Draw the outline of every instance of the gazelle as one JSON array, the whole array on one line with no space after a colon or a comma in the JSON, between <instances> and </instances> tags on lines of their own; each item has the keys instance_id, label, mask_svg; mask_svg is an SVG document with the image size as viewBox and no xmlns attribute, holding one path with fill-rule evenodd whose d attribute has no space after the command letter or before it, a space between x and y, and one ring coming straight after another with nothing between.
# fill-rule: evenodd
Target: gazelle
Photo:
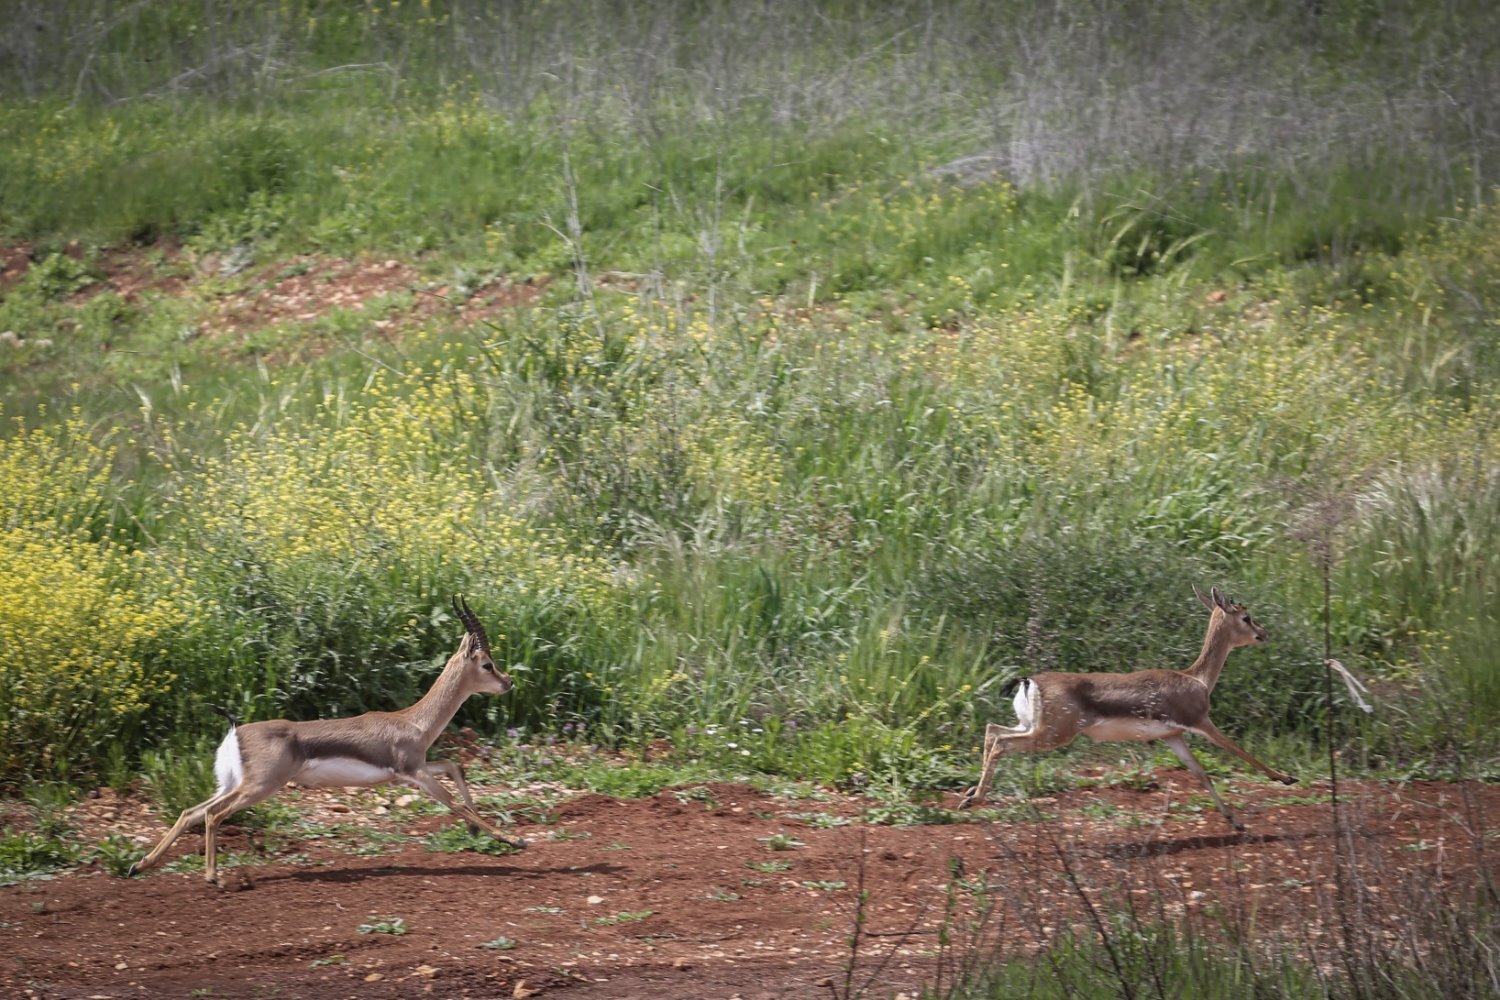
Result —
<instances>
[{"instance_id":1,"label":"gazelle","mask_svg":"<svg viewBox=\"0 0 1500 1000\"><path fill-rule=\"evenodd\" d=\"M1013 703L1020 723L1016 728L987 724L979 783L963 795L957 807L962 809L984 802L1000 754L1009 751L1041 751L1063 747L1082 733L1097 741L1164 741L1186 768L1204 783L1219 811L1236 830L1245 829L1219 797L1206 771L1191 753L1184 736L1196 732L1280 782L1293 785L1297 778L1261 763L1217 729L1209 718L1209 698L1232 648L1265 643L1268 634L1242 606L1225 598L1216 587L1207 598L1194 586L1194 594L1212 612L1200 656L1186 670L1154 669L1123 673L1081 673L1043 672L1021 681Z\"/></svg>"},{"instance_id":2,"label":"gazelle","mask_svg":"<svg viewBox=\"0 0 1500 1000\"><path fill-rule=\"evenodd\" d=\"M219 824L232 814L273 796L291 781L303 786L374 786L394 781L424 792L464 819L474 833L481 829L515 849L525 847L524 841L510 840L477 813L460 765L447 761L427 761L426 753L469 695L482 692L505 694L514 682L492 661L486 631L468 605L453 599L453 607L466 632L457 649L427 693L413 705L395 712L371 712L349 718L298 722L276 719L231 726L215 754L216 794L185 811L153 850L129 870L131 875L156 866L182 831L202 821L205 832L205 879L216 883L216 835ZM458 803L438 779L441 775L454 783L462 800Z\"/></svg>"}]
</instances>

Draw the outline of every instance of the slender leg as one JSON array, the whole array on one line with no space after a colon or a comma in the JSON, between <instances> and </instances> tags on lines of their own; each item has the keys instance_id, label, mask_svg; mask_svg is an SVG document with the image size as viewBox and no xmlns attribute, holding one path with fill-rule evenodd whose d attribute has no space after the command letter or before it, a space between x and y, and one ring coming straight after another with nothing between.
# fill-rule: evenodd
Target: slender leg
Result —
<instances>
[{"instance_id":1,"label":"slender leg","mask_svg":"<svg viewBox=\"0 0 1500 1000\"><path fill-rule=\"evenodd\" d=\"M1219 730L1209 719L1205 718L1193 730L1199 733L1221 748L1230 752L1275 780L1288 785L1294 784L1298 781L1295 776L1273 769L1252 756Z\"/></svg>"},{"instance_id":2,"label":"slender leg","mask_svg":"<svg viewBox=\"0 0 1500 1000\"><path fill-rule=\"evenodd\" d=\"M986 726L981 757L981 769L979 778L976 784L965 791L956 807L960 810L983 804L999 755L998 742L999 733L1005 728L989 722Z\"/></svg>"},{"instance_id":3,"label":"slender leg","mask_svg":"<svg viewBox=\"0 0 1500 1000\"><path fill-rule=\"evenodd\" d=\"M1030 729L1010 728L991 723L987 725L984 743L985 749L979 782L962 796L956 808L965 809L983 802L989 790L998 761L1002 754L1010 752L1034 752L1054 749L1066 742L1047 738L1040 726Z\"/></svg>"},{"instance_id":4,"label":"slender leg","mask_svg":"<svg viewBox=\"0 0 1500 1000\"><path fill-rule=\"evenodd\" d=\"M483 819L471 805L458 801L425 768L415 773L399 775L396 780L425 792L440 803L448 807L453 813L462 818L472 827L476 826L494 838L517 850L527 846L524 840L512 840L504 836L500 830Z\"/></svg>"},{"instance_id":5,"label":"slender leg","mask_svg":"<svg viewBox=\"0 0 1500 1000\"><path fill-rule=\"evenodd\" d=\"M1184 735L1180 734L1162 739L1188 770L1200 779L1208 790L1219 811L1236 831L1244 831L1244 826L1236 818L1219 796L1207 772L1191 752Z\"/></svg>"},{"instance_id":6,"label":"slender leg","mask_svg":"<svg viewBox=\"0 0 1500 1000\"><path fill-rule=\"evenodd\" d=\"M457 763L450 761L428 761L424 766L426 773L435 777L446 777L456 787L463 803L471 810L475 810L475 805L461 767ZM476 834L480 832L480 828L470 821L467 825L470 832Z\"/></svg>"},{"instance_id":7,"label":"slender leg","mask_svg":"<svg viewBox=\"0 0 1500 1000\"><path fill-rule=\"evenodd\" d=\"M236 813L271 797L281 790L284 782L278 780L273 782L243 783L228 793L208 809L205 818L205 880L218 885L217 872L217 854L216 847L218 826L226 819Z\"/></svg>"},{"instance_id":8,"label":"slender leg","mask_svg":"<svg viewBox=\"0 0 1500 1000\"><path fill-rule=\"evenodd\" d=\"M186 830L199 822L203 822L209 809L233 795L233 790L216 795L205 801L183 811L175 823L153 849L143 858L131 866L128 875L133 876L156 866L175 840Z\"/></svg>"},{"instance_id":9,"label":"slender leg","mask_svg":"<svg viewBox=\"0 0 1500 1000\"><path fill-rule=\"evenodd\" d=\"M998 727L994 724L987 724L986 726L981 754L981 777L990 765L990 760L995 740L994 731ZM983 801L977 794L981 786L977 784L967 789L962 795L957 806L960 810L968 808Z\"/></svg>"}]
</instances>

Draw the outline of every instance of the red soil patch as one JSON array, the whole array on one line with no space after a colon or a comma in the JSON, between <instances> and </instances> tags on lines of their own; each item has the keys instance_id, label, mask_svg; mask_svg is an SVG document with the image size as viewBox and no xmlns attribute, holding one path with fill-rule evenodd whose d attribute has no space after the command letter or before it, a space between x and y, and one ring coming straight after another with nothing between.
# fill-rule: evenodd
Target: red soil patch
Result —
<instances>
[{"instance_id":1,"label":"red soil patch","mask_svg":"<svg viewBox=\"0 0 1500 1000\"><path fill-rule=\"evenodd\" d=\"M20 244L11 246L0 246L0 291L20 282L29 268L33 249L31 244Z\"/></svg>"},{"instance_id":2,"label":"red soil patch","mask_svg":"<svg viewBox=\"0 0 1500 1000\"><path fill-rule=\"evenodd\" d=\"M939 961L937 941L956 864L969 884L986 883L995 902L991 941L1026 948L1068 927L1087 927L1083 898L1096 905L1134 902L1166 917L1252 912L1257 935L1314 944L1336 933L1334 839L1326 790L1221 782L1252 831L1233 836L1216 813L1181 808L1201 790L1186 772L1163 769L1147 791L1105 786L1034 801L1044 818L939 826L822 828L790 814L856 817L868 803L846 797L794 802L730 784L625 801L585 793L514 826L532 845L514 856L428 853L417 840L392 846L377 857L346 853L354 834L309 836L226 872L227 890L206 886L199 875L163 873L126 881L94 868L0 890L0 993L9 996L76 997L184 996L309 998L566 996L570 998L797 997L827 994L826 976L841 986L859 886L869 891L855 985L871 980L875 997L930 984ZM1346 783L1342 788L1356 858L1350 863L1374 922L1392 932L1407 918L1406 888L1453 892L1473 881L1484 847L1480 817L1500 815L1500 788L1483 785ZM336 820L423 836L453 824L446 814L416 815L373 793L304 792L299 802L319 823ZM87 836L162 829L139 800L104 797L80 809L73 818ZM402 917L407 934L360 933L359 926L381 917ZM793 850L771 851L765 839L781 832L803 843ZM256 850L240 830L220 844L230 852ZM178 842L183 855L202 848L195 834ZM515 943L508 950L482 946L503 936Z\"/></svg>"},{"instance_id":3,"label":"red soil patch","mask_svg":"<svg viewBox=\"0 0 1500 1000\"><path fill-rule=\"evenodd\" d=\"M223 292L220 258L210 256L188 261L179 245L164 242L151 247L108 248L93 262L98 279L71 298L77 305L107 290L134 304L148 294L166 298L191 298L202 304L197 333L233 345L252 332L281 325L312 323L338 310L363 311L380 299L410 291L412 300L388 302L385 309L370 309L369 337L388 341L443 316L466 324L490 320L510 308L531 303L543 286L494 276L459 296L450 283L427 279L411 264L392 258L376 259L305 255L264 265L236 280L234 291ZM29 268L34 249L29 243L0 247L0 294L21 280ZM283 349L266 361L303 360L327 347L305 343L301 352ZM65 252L81 257L80 247L71 244Z\"/></svg>"}]
</instances>

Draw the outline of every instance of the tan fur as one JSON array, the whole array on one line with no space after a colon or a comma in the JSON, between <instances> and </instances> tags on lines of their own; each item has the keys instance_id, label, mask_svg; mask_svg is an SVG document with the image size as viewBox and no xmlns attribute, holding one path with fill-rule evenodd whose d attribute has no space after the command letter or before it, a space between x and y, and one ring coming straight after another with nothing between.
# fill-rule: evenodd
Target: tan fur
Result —
<instances>
[{"instance_id":1,"label":"tan fur","mask_svg":"<svg viewBox=\"0 0 1500 1000\"><path fill-rule=\"evenodd\" d=\"M986 728L980 780L960 798L960 810L984 802L1000 754L1011 751L1043 751L1064 746L1082 734L1101 741L1162 740L1194 775L1204 783L1219 810L1237 831L1244 828L1220 798L1205 770L1192 754L1184 736L1195 732L1279 781L1292 785L1296 779L1257 760L1217 729L1209 718L1209 698L1231 650L1240 646L1262 644L1267 632L1238 604L1228 601L1215 587L1207 598L1194 587L1194 592L1212 614L1199 658L1185 670L1156 669L1124 673L1082 673L1044 672L1027 679L1017 697L1018 713L1035 708L1029 726L1005 727L990 723Z\"/></svg>"},{"instance_id":2,"label":"tan fur","mask_svg":"<svg viewBox=\"0 0 1500 1000\"><path fill-rule=\"evenodd\" d=\"M426 753L469 695L483 692L504 694L514 686L511 678L497 668L487 651L470 631L433 685L417 703L395 712L370 712L351 718L297 722L279 719L248 723L231 729L238 744L242 781L183 812L173 826L147 856L131 868L131 875L156 866L180 833L202 821L205 829L205 879L216 883L216 830L226 817L273 796L289 782L322 785L317 768L346 762L334 775L339 785L374 785L393 781L421 790L464 819L473 830L481 829L513 847L524 847L523 841L511 841L478 814L460 766L448 761L427 762ZM446 777L458 788L460 802L436 779Z\"/></svg>"}]
</instances>

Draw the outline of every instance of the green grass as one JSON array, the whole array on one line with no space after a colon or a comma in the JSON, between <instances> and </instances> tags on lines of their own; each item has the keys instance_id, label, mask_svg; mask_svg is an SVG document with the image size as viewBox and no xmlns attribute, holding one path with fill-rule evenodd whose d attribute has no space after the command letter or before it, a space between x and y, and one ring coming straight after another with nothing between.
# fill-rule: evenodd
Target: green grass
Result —
<instances>
[{"instance_id":1,"label":"green grass","mask_svg":"<svg viewBox=\"0 0 1500 1000\"><path fill-rule=\"evenodd\" d=\"M1335 724L1352 765L1415 774L1495 772L1496 418L1500 243L1482 122L1451 109L1488 107L1493 63L1457 8L1392 11L1378 30L1342 7L1313 33L1288 13L1169 4L1148 32L1107 13L1074 27L1098 59L1031 73L1020 37L1055 43L1054 26L951 4L919 24L904 8L770 5L779 17L743 23L718 4L667 23L572 4L565 37L534 13L284 4L198 32L203 9L174 1L135 10L89 45L40 47L8 77L0 119L0 236L29 244L34 265L0 295L0 326L24 342L0 351L7 423L0 445L4 628L28 640L0 645L0 780L125 781L139 771L169 813L208 794L217 703L246 718L348 714L409 704L432 679L457 638L446 596L463 590L485 618L517 689L464 707L460 725L525 732L530 749L502 755L511 771L541 770L548 737L633 751L669 738L672 761L605 771L574 762L568 781L621 796L757 773L880 790L881 822L937 818L923 792L966 784L984 721L1010 718L1004 682L1035 670L1185 666L1205 624L1190 585L1226 587L1272 629L1268 648L1235 653L1215 694L1215 718L1244 743L1312 771ZM212 324L226 298L315 266L303 254L396 257L418 270L417 289L228 336ZM1334 652L1381 687L1380 713L1365 721L1323 694L1320 550L1331 554ZM536 301L469 325L445 311L402 319L440 286L460 300L491 277L535 284ZM1070 786L1070 754L1005 764L1003 786L1033 796ZM963 187L931 169L994 148L1011 157L987 182ZM1218 59L1161 82L1153 46L1171 44ZM155 287L131 298L94 284L124 257ZM228 41L278 40L278 59L253 66L225 56ZM587 78L511 64L500 37ZM1149 126L1169 119L1202 130L1179 147ZM1111 110L1075 96L1103 79L1118 89ZM1362 119L1414 138L1372 144ZM627 57L642 50L674 53L648 72ZM1027 160L1041 122L1052 151ZM1449 98L1425 102L1436 69ZM38 14L42 38L64 22Z\"/></svg>"}]
</instances>

